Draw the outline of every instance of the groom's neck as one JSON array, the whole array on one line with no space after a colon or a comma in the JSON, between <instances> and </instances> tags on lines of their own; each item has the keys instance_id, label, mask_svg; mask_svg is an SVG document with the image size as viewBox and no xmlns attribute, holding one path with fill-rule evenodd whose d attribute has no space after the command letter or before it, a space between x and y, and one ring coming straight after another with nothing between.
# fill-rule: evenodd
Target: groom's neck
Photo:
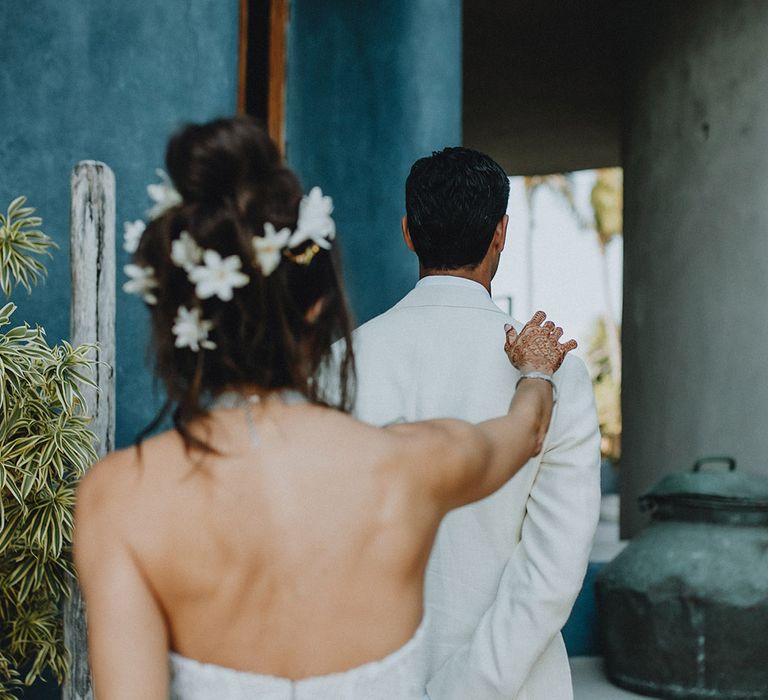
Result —
<instances>
[{"instance_id":1,"label":"groom's neck","mask_svg":"<svg viewBox=\"0 0 768 700\"><path fill-rule=\"evenodd\" d=\"M492 276L482 263L474 268L457 268L446 270L438 270L422 267L420 264L419 271L419 278L421 279L426 277L438 275L443 276L453 276L474 281L482 285L491 295L491 282Z\"/></svg>"}]
</instances>

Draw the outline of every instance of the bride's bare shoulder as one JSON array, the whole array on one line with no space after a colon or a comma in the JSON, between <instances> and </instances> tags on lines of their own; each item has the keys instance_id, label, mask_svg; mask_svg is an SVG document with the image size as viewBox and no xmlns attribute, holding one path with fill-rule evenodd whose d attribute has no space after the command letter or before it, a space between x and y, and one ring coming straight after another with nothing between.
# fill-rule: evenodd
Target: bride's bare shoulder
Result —
<instances>
[{"instance_id":1,"label":"bride's bare shoulder","mask_svg":"<svg viewBox=\"0 0 768 700\"><path fill-rule=\"evenodd\" d=\"M372 462L409 471L415 463L422 464L426 459L450 460L462 452L461 445L475 445L476 432L468 423L452 420L440 420L393 424L379 427L358 420L348 414L338 414L336 426L327 430L328 435L343 435L346 448L369 458Z\"/></svg>"},{"instance_id":2,"label":"bride's bare shoulder","mask_svg":"<svg viewBox=\"0 0 768 700\"><path fill-rule=\"evenodd\" d=\"M176 431L168 431L143 442L140 447L135 445L110 453L92 466L81 480L77 490L77 509L80 516L108 511L113 516L129 507L141 490L152 489L152 483L158 480L162 473L157 465L164 464L168 468L177 461L176 457L183 452L183 445Z\"/></svg>"},{"instance_id":3,"label":"bride's bare shoulder","mask_svg":"<svg viewBox=\"0 0 768 700\"><path fill-rule=\"evenodd\" d=\"M350 414L334 410L326 411L324 413L328 421L326 429L332 429L339 435L344 435L346 441L356 442L359 440L384 446L391 442L391 435L387 429L362 421Z\"/></svg>"}]
</instances>

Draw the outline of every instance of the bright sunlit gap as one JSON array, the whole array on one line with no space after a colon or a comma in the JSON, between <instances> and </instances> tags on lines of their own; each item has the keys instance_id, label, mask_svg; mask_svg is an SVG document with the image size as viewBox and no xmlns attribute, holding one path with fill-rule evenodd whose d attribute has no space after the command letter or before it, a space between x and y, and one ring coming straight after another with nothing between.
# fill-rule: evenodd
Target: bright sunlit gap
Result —
<instances>
[{"instance_id":1,"label":"bright sunlit gap","mask_svg":"<svg viewBox=\"0 0 768 700\"><path fill-rule=\"evenodd\" d=\"M621 169L583 171L561 175L510 178L511 187L508 208L509 221L506 246L493 286L493 295L498 305L521 321L527 320L536 309L543 309L565 329L565 338L576 338L580 346L575 352L585 360L593 377L603 435L603 453L616 460L620 454L619 437L621 428L619 407L620 365L619 333L621 324L623 245L621 218ZM604 320L607 315L614 328L606 333Z\"/></svg>"},{"instance_id":2,"label":"bright sunlit gap","mask_svg":"<svg viewBox=\"0 0 768 700\"><path fill-rule=\"evenodd\" d=\"M576 338L580 343L577 353L584 357L598 320L604 315L606 306L603 293L601 252L595 230L583 229L564 197L549 187L541 186L533 196L532 261L528 260L527 246L529 213L523 177L512 177L508 209L509 221L506 247L493 286L494 297L506 311L506 297L511 297L512 315L524 321L539 307L564 324L567 336ZM621 323L622 269L623 238L619 234L611 239L606 249L613 318L617 324ZM576 172L569 176L572 183L575 203L581 216L591 222L593 217L590 196L596 180L596 170ZM533 299L529 299L529 277L533 272Z\"/></svg>"}]
</instances>

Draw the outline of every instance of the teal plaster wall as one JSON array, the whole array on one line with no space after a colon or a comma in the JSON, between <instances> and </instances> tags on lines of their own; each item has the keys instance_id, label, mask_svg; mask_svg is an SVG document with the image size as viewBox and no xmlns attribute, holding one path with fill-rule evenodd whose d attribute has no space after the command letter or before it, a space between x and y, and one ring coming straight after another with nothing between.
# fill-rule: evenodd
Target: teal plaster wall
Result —
<instances>
[{"instance_id":1,"label":"teal plaster wall","mask_svg":"<svg viewBox=\"0 0 768 700\"><path fill-rule=\"evenodd\" d=\"M351 0L292 0L288 42L286 147L288 161L299 173L306 189L317 184L335 199L335 216L345 262L345 276L358 323L386 309L410 289L416 279L416 260L403 246L399 224L404 211L404 182L413 161L433 150L461 142L461 0L402 0L362 3Z\"/></svg>"},{"instance_id":2,"label":"teal plaster wall","mask_svg":"<svg viewBox=\"0 0 768 700\"><path fill-rule=\"evenodd\" d=\"M123 220L141 217L148 204L144 185L155 180L154 169L162 165L166 137L183 122L204 120L234 111L236 103L238 0L144 0L140 3L117 0L32 0L0 3L0 25L3 29L0 54L0 208L18 194L26 194L46 223L44 228L60 246L49 266L49 280L27 300L23 292L14 296L20 308L15 319L44 324L52 341L68 335L70 292L68 252L69 176L72 166L81 159L99 159L109 164L116 173L118 238L121 243ZM147 325L142 303L119 292L117 310L118 445L129 443L158 406L145 365ZM118 248L118 281L128 255Z\"/></svg>"}]
</instances>

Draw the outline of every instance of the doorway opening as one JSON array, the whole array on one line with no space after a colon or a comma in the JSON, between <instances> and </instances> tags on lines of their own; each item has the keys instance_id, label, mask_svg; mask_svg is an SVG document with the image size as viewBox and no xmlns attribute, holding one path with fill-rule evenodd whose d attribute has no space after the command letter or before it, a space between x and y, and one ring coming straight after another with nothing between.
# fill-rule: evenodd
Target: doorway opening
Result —
<instances>
[{"instance_id":1,"label":"doorway opening","mask_svg":"<svg viewBox=\"0 0 768 700\"><path fill-rule=\"evenodd\" d=\"M256 117L266 126L271 137L284 150L286 32L289 0L240 0L239 74L238 79L238 111Z\"/></svg>"}]
</instances>

